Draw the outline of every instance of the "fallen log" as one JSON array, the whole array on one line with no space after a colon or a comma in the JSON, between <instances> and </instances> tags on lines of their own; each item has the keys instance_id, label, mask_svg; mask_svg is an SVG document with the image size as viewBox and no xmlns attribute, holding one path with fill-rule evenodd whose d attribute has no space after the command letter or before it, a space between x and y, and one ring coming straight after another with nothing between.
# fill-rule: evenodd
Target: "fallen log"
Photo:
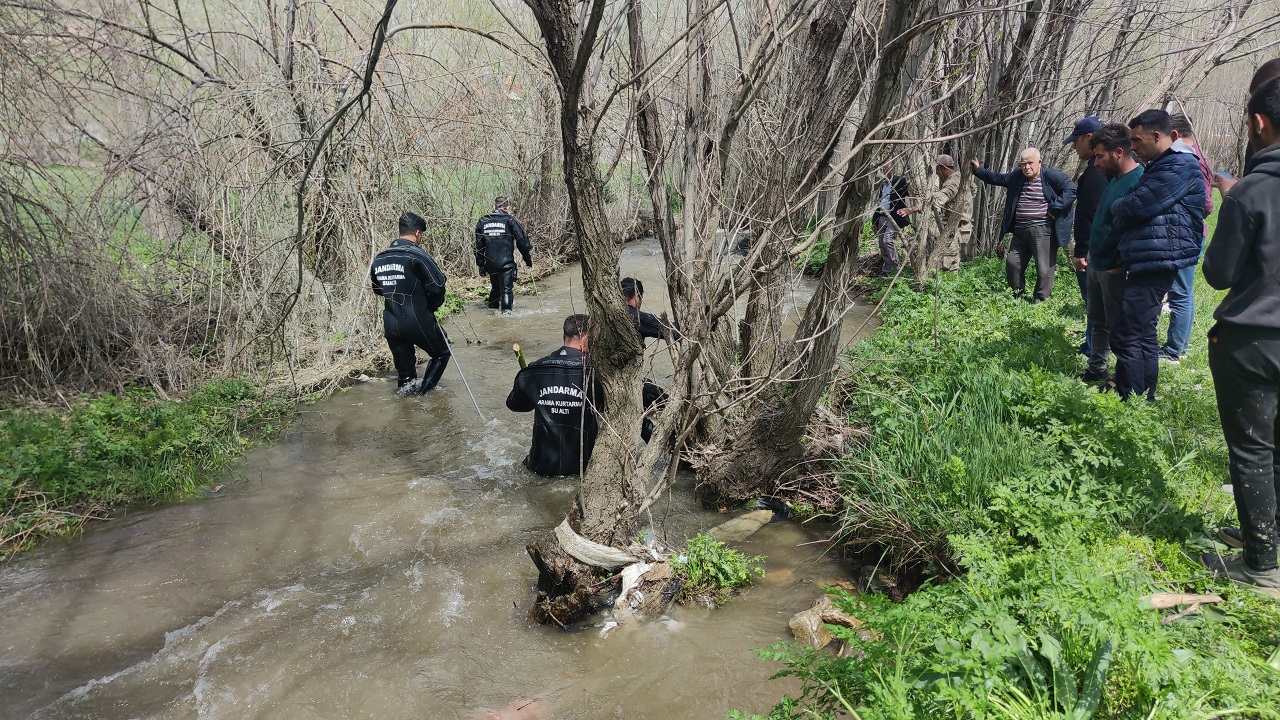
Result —
<instances>
[{"instance_id":1,"label":"fallen log","mask_svg":"<svg viewBox=\"0 0 1280 720\"><path fill-rule=\"evenodd\" d=\"M1208 604L1222 602L1223 598L1215 594L1154 593L1140 598L1141 606L1148 609L1155 609L1159 610L1168 609L1184 605L1191 605Z\"/></svg>"}]
</instances>

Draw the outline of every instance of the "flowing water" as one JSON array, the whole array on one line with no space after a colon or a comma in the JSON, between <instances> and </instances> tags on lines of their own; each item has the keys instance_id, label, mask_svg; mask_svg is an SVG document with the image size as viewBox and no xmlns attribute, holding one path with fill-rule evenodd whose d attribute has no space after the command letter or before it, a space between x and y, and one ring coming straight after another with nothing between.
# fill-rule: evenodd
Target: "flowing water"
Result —
<instances>
[{"instance_id":1,"label":"flowing water","mask_svg":"<svg viewBox=\"0 0 1280 720\"><path fill-rule=\"evenodd\" d=\"M537 576L523 546L559 520L573 499L574 481L537 479L521 467L532 416L507 412L503 404L516 368L510 344L520 341L530 361L557 348L563 316L582 308L576 267L540 282L538 296L518 296L515 317L501 319L473 306L447 323L456 357L485 415L481 422L452 364L438 389L421 398L396 399L386 378L376 378L305 409L280 443L251 452L217 494L198 501L128 514L93 526L83 537L28 553L0 569L0 718L470 718L523 697L542 698L549 718L719 718L732 707L763 711L792 685L768 679L777 666L757 660L752 650L789 638L787 619L820 596L820 584L843 576L816 534L792 523L770 523L738 548L768 557L766 579L716 612L676 606L665 621L617 629L604 638L595 626L574 632L528 625L525 615ZM684 480L656 512L657 532L674 540L727 519L697 507ZM626 246L622 271L647 281L646 310L666 308L657 247L650 241ZM651 342L652 377L669 381L670 360ZM791 293L793 312L812 291L806 280L796 280ZM846 335L862 325L866 310L857 307L845 323Z\"/></svg>"}]
</instances>

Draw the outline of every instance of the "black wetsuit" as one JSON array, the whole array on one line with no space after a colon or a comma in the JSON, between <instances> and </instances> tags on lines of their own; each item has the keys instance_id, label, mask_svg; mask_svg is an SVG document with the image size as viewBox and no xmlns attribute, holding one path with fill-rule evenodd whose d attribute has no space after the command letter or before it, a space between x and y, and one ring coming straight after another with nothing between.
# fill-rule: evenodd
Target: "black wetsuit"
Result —
<instances>
[{"instance_id":1,"label":"black wetsuit","mask_svg":"<svg viewBox=\"0 0 1280 720\"><path fill-rule=\"evenodd\" d=\"M658 317L650 313L644 312L627 304L626 308L631 319L642 338L661 339L669 335L671 340L680 340L680 334L675 328L663 324Z\"/></svg>"},{"instance_id":2,"label":"black wetsuit","mask_svg":"<svg viewBox=\"0 0 1280 720\"><path fill-rule=\"evenodd\" d=\"M398 384L402 387L416 379L415 346L423 348L432 358L419 390L425 392L439 380L450 354L443 330L438 323L433 312L444 302L446 278L429 254L409 241L400 237L375 257L370 270L371 285L374 292L384 298L384 335L391 351L398 376Z\"/></svg>"},{"instance_id":3,"label":"black wetsuit","mask_svg":"<svg viewBox=\"0 0 1280 720\"><path fill-rule=\"evenodd\" d=\"M567 346L530 364L518 373L506 402L508 409L517 412L535 411L532 442L525 464L534 473L545 476L579 475L589 459L597 436L595 409L601 407L604 398L597 384L589 380L591 371L589 363L581 351Z\"/></svg>"},{"instance_id":4,"label":"black wetsuit","mask_svg":"<svg viewBox=\"0 0 1280 720\"><path fill-rule=\"evenodd\" d=\"M475 230L475 259L480 272L490 276L491 289L488 299L488 307L509 311L513 305L513 290L517 275L517 267L514 257L515 250L518 249L526 265L531 266L531 243L521 224L504 211L496 211L482 217L477 223Z\"/></svg>"}]
</instances>

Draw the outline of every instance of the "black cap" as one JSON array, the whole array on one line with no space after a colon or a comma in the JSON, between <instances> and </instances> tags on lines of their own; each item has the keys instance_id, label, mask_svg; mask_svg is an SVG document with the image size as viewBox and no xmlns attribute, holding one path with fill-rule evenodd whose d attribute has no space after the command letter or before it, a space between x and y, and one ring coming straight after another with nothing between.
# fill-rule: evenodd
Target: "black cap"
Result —
<instances>
[{"instance_id":1,"label":"black cap","mask_svg":"<svg viewBox=\"0 0 1280 720\"><path fill-rule=\"evenodd\" d=\"M1099 130L1102 124L1099 118L1095 116L1090 116L1077 121L1071 134L1063 141L1063 145L1071 144L1076 138L1093 133Z\"/></svg>"}]
</instances>

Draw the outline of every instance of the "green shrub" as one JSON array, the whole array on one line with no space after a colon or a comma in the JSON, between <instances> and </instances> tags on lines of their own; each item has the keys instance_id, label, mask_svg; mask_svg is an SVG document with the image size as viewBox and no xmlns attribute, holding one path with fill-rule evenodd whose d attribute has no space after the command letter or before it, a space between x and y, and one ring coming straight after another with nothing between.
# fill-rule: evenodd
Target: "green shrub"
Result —
<instances>
[{"instance_id":1,"label":"green shrub","mask_svg":"<svg viewBox=\"0 0 1280 720\"><path fill-rule=\"evenodd\" d=\"M683 550L671 560L672 568L683 583L676 599L680 602L696 600L712 606L722 603L734 590L751 585L755 577L764 577L763 556L746 557L743 553L726 547L724 543L704 533L699 533L686 541Z\"/></svg>"}]
</instances>

